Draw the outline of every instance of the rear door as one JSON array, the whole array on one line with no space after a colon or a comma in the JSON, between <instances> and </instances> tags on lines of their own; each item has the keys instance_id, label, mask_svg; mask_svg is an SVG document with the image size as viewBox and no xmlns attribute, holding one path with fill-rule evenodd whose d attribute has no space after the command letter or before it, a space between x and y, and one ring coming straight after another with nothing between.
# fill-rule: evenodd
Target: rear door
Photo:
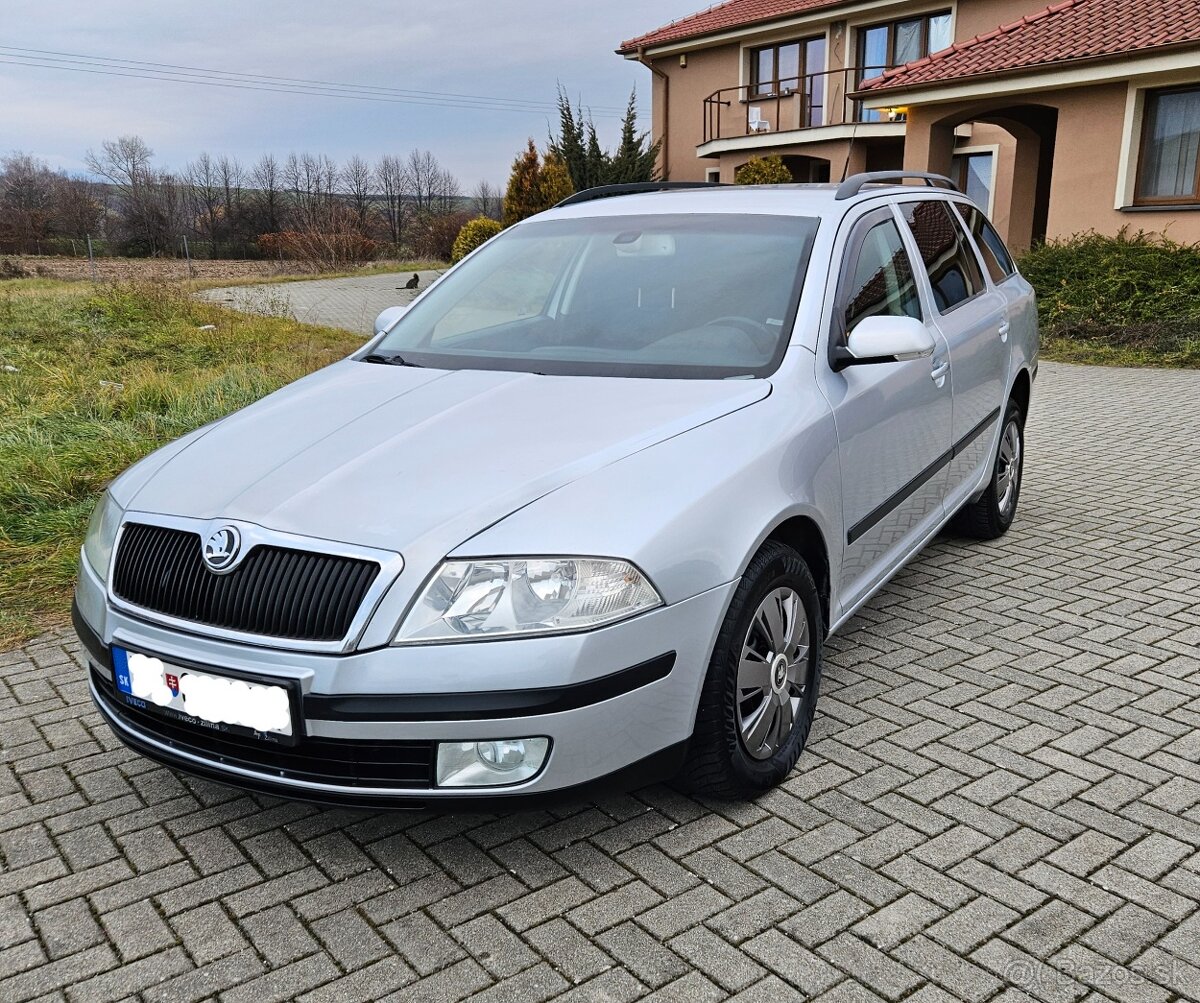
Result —
<instances>
[{"instance_id":1,"label":"rear door","mask_svg":"<svg viewBox=\"0 0 1200 1003\"><path fill-rule=\"evenodd\" d=\"M972 237L985 269L995 287L1004 296L1006 329L1001 336L1009 349L1010 373L1013 360L1021 357L1021 347L1028 351L1030 346L1037 346L1037 322L1036 305L1032 287L1018 272L1011 255L1002 239L979 208L969 203L955 202L954 205Z\"/></svg>"},{"instance_id":2,"label":"rear door","mask_svg":"<svg viewBox=\"0 0 1200 1003\"><path fill-rule=\"evenodd\" d=\"M921 298L910 255L901 236L900 223L889 206L870 211L851 225L840 255L840 274L825 347L817 366L821 388L832 408L838 435L844 529L842 565L835 592L843 597L843 609L852 607L873 588L943 519L952 408L950 386L945 376L946 344L934 326L929 328L938 347L932 357L839 368L832 353L864 318L875 315L910 316L929 324L931 317Z\"/></svg>"},{"instance_id":3,"label":"rear door","mask_svg":"<svg viewBox=\"0 0 1200 1003\"><path fill-rule=\"evenodd\" d=\"M977 487L990 461L1007 386L1009 353L1005 298L988 280L961 220L948 200L941 198L920 198L898 204L908 228L909 245L915 258L923 264L936 326L948 345L949 380L954 394L946 504L949 511L957 509Z\"/></svg>"}]
</instances>

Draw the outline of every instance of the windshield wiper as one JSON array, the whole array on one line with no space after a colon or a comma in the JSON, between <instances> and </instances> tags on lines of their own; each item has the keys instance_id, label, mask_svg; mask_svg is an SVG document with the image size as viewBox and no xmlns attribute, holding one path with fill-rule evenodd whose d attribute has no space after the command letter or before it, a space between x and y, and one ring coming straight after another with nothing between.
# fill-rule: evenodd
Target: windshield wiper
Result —
<instances>
[{"instance_id":1,"label":"windshield wiper","mask_svg":"<svg viewBox=\"0 0 1200 1003\"><path fill-rule=\"evenodd\" d=\"M425 368L420 364L406 360L398 355L371 354L364 357L361 361L372 364L395 365L416 368Z\"/></svg>"}]
</instances>

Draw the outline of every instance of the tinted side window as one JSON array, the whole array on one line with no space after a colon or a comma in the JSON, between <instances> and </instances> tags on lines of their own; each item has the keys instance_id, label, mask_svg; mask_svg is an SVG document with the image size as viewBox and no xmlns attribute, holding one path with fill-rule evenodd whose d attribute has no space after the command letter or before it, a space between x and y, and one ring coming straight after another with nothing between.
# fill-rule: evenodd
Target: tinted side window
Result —
<instances>
[{"instance_id":1,"label":"tinted side window","mask_svg":"<svg viewBox=\"0 0 1200 1003\"><path fill-rule=\"evenodd\" d=\"M918 291L909 259L894 220L883 220L870 227L858 248L856 261L848 272L848 283L845 298L845 334L849 334L858 323L866 317L876 315L922 317Z\"/></svg>"},{"instance_id":2,"label":"tinted side window","mask_svg":"<svg viewBox=\"0 0 1200 1003\"><path fill-rule=\"evenodd\" d=\"M939 200L902 203L901 208L913 234L930 279L935 303L940 312L945 313L983 290L985 283L977 260L967 241L966 235L948 203Z\"/></svg>"},{"instance_id":3,"label":"tinted side window","mask_svg":"<svg viewBox=\"0 0 1200 1003\"><path fill-rule=\"evenodd\" d=\"M1005 245L982 211L975 207L956 203L957 207L974 237L993 282L998 283L1015 273L1015 266Z\"/></svg>"}]
</instances>

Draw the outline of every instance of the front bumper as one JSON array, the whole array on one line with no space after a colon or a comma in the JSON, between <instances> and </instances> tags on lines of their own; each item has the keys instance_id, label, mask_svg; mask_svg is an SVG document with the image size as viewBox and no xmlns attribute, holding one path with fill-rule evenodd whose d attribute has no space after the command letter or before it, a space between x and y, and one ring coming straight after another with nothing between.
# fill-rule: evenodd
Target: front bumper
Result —
<instances>
[{"instance_id":1,"label":"front bumper","mask_svg":"<svg viewBox=\"0 0 1200 1003\"><path fill-rule=\"evenodd\" d=\"M653 782L678 769L693 725L700 688L732 584L600 630L576 635L413 647L381 648L342 655L301 653L237 644L165 629L111 608L85 561L76 595L75 626L89 655L92 697L116 736L142 754L176 768L237 786L294 799L373 806L428 807L498 803L571 793L606 777L626 786ZM136 711L113 686L110 649L114 643L200 669L252 673L294 683L302 695L303 737L291 751L250 739L234 740ZM508 738L546 735L552 744L543 770L522 784L501 788L437 788L432 781L436 743Z\"/></svg>"}]
</instances>

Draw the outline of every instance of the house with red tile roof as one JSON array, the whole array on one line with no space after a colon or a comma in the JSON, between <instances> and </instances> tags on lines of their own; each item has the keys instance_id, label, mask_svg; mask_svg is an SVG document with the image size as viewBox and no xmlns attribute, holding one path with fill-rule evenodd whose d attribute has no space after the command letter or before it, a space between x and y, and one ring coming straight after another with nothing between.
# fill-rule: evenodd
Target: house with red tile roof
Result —
<instances>
[{"instance_id":1,"label":"house with red tile roof","mask_svg":"<svg viewBox=\"0 0 1200 1003\"><path fill-rule=\"evenodd\" d=\"M752 157L779 154L796 181L828 181L863 170L931 170L948 175L981 204L1014 247L1089 230L1112 234L1123 228L1165 232L1180 240L1200 240L1200 0L1064 0L1047 7L1035 0L731 0L624 41L617 52L650 68L653 84L653 131L662 144L660 171L671 180L732 180L738 167Z\"/></svg>"}]
</instances>

